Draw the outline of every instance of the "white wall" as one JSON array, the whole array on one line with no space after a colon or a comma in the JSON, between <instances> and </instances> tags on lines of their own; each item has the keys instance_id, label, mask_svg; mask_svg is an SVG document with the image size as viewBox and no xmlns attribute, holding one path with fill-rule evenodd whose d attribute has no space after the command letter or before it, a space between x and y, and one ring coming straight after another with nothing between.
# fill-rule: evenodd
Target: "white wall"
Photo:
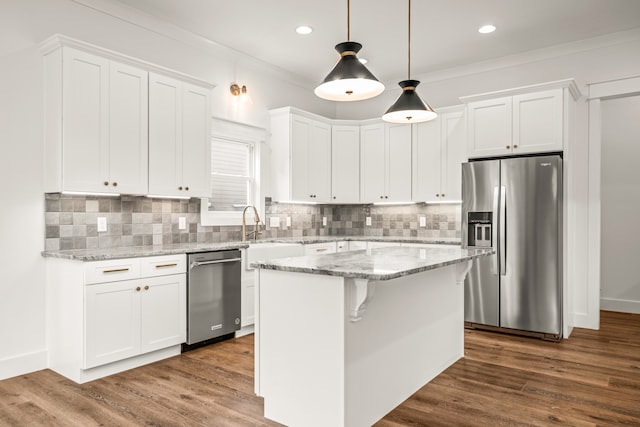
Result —
<instances>
[{"instance_id":1,"label":"white wall","mask_svg":"<svg viewBox=\"0 0 640 427\"><path fill-rule=\"evenodd\" d=\"M638 163L640 153L640 95L620 98L609 99L601 101L602 132L601 153L602 159L601 172L601 304L603 309L640 313L640 264L637 257L640 240L640 169Z\"/></svg>"},{"instance_id":2,"label":"white wall","mask_svg":"<svg viewBox=\"0 0 640 427\"><path fill-rule=\"evenodd\" d=\"M134 25L126 20L126 10L112 10L120 19L71 0L2 0L0 9L0 181L4 183L3 204L0 214L0 266L4 276L0 283L0 379L46 367L45 282L44 260L40 254L44 246L43 142L43 62L36 45L53 34L59 33L206 80L217 85L213 93L213 114L218 117L240 121L262 127L268 127L268 109L292 105L330 117L335 115L334 103L318 99L311 90L285 72L219 46L198 40L174 30L169 38L158 33L158 22L146 17L136 17L142 25ZM233 103L228 87L232 82L247 85L253 104L239 106ZM109 5L101 0L91 0L96 5Z\"/></svg>"}]
</instances>

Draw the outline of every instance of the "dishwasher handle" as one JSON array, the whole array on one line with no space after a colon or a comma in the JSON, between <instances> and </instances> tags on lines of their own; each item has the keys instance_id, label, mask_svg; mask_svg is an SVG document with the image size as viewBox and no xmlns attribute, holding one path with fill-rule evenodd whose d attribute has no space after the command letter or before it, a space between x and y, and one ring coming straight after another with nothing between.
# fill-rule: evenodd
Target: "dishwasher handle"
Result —
<instances>
[{"instance_id":1,"label":"dishwasher handle","mask_svg":"<svg viewBox=\"0 0 640 427\"><path fill-rule=\"evenodd\" d=\"M192 269L196 267L209 265L233 262L241 261L240 257L236 258L233 258L217 260L200 262L196 261L195 261L191 263L189 268Z\"/></svg>"}]
</instances>

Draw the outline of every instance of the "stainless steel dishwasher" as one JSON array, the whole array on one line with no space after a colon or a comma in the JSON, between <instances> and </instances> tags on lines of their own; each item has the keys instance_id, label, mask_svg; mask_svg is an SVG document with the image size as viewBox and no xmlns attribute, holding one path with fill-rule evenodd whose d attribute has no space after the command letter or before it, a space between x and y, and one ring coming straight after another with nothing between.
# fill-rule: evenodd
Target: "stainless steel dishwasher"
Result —
<instances>
[{"instance_id":1,"label":"stainless steel dishwasher","mask_svg":"<svg viewBox=\"0 0 640 427\"><path fill-rule=\"evenodd\" d=\"M237 250L225 250L221 251L194 253L188 254L187 301L187 345L200 344L231 334L240 329L241 303L241 252Z\"/></svg>"}]
</instances>

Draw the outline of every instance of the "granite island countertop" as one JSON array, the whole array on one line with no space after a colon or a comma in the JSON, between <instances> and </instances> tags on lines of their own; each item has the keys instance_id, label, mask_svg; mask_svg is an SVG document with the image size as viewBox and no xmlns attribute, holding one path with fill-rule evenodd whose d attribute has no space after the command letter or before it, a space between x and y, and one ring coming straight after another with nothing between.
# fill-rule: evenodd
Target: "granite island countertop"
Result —
<instances>
[{"instance_id":1,"label":"granite island countertop","mask_svg":"<svg viewBox=\"0 0 640 427\"><path fill-rule=\"evenodd\" d=\"M236 241L217 243L191 243L160 245L134 246L124 247L45 251L41 252L43 257L59 258L83 261L95 261L102 260L177 254L247 248L250 244L273 243L289 243L308 244L343 241L365 241L411 243L424 244L437 244L460 245L459 239L424 238L412 237L371 236L306 236L300 237L273 238L244 241Z\"/></svg>"},{"instance_id":2,"label":"granite island countertop","mask_svg":"<svg viewBox=\"0 0 640 427\"><path fill-rule=\"evenodd\" d=\"M269 261L259 261L251 264L253 268L346 277L381 281L389 280L470 260L495 253L494 249L463 249L454 246L438 248L395 247L388 247L327 254L285 258L281 258Z\"/></svg>"}]
</instances>

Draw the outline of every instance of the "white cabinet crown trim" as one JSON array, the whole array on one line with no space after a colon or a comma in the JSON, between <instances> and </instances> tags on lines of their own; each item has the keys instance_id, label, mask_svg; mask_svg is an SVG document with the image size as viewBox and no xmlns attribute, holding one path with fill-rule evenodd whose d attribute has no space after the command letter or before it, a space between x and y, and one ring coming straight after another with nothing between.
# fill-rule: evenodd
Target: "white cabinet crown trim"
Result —
<instances>
[{"instance_id":1,"label":"white cabinet crown trim","mask_svg":"<svg viewBox=\"0 0 640 427\"><path fill-rule=\"evenodd\" d=\"M144 69L148 71L155 72L189 83L212 90L216 85L210 82L158 65L148 62L104 48L69 37L61 34L55 34L40 43L40 52L45 56L60 47L70 47L100 56L104 58Z\"/></svg>"},{"instance_id":2,"label":"white cabinet crown trim","mask_svg":"<svg viewBox=\"0 0 640 427\"><path fill-rule=\"evenodd\" d=\"M561 80L555 81L532 85L509 89L483 93L479 94L460 97L460 101L466 104L472 102L502 97L543 91L560 88L567 88L575 101L581 98L583 94L578 87L574 79L565 79Z\"/></svg>"}]
</instances>

